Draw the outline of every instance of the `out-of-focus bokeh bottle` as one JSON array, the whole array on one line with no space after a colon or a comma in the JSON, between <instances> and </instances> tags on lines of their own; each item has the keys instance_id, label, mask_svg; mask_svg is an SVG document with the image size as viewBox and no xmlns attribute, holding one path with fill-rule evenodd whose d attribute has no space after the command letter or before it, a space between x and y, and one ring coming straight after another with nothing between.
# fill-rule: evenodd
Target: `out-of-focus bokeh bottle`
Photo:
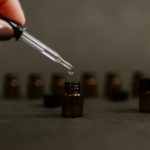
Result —
<instances>
[{"instance_id":1,"label":"out-of-focus bokeh bottle","mask_svg":"<svg viewBox=\"0 0 150 150\"><path fill-rule=\"evenodd\" d=\"M115 72L108 72L106 76L104 88L104 93L105 97L111 98L114 92L116 93L116 92L121 90L122 86L122 83L121 78L119 74Z\"/></svg>"},{"instance_id":2,"label":"out-of-focus bokeh bottle","mask_svg":"<svg viewBox=\"0 0 150 150\"><path fill-rule=\"evenodd\" d=\"M6 74L4 77L3 92L4 99L5 98L19 98L21 94L20 93L20 85L17 75L13 74Z\"/></svg>"},{"instance_id":3,"label":"out-of-focus bokeh bottle","mask_svg":"<svg viewBox=\"0 0 150 150\"><path fill-rule=\"evenodd\" d=\"M132 97L138 98L139 96L139 94L140 90L139 92L140 88L139 90L140 79L144 77L144 73L141 71L138 71L134 72L131 83L131 93Z\"/></svg>"},{"instance_id":4,"label":"out-of-focus bokeh bottle","mask_svg":"<svg viewBox=\"0 0 150 150\"><path fill-rule=\"evenodd\" d=\"M142 112L150 112L150 78L144 78L140 79L140 85L139 100L139 110Z\"/></svg>"},{"instance_id":5,"label":"out-of-focus bokeh bottle","mask_svg":"<svg viewBox=\"0 0 150 150\"><path fill-rule=\"evenodd\" d=\"M44 93L44 82L41 76L39 75L41 74L32 73L31 74L30 73L28 77L27 88L27 97L30 99L35 99L42 98Z\"/></svg>"},{"instance_id":6,"label":"out-of-focus bokeh bottle","mask_svg":"<svg viewBox=\"0 0 150 150\"><path fill-rule=\"evenodd\" d=\"M90 72L85 72L82 76L82 92L84 97L97 97L98 95L98 83L96 77L96 75L94 73Z\"/></svg>"},{"instance_id":7,"label":"out-of-focus bokeh bottle","mask_svg":"<svg viewBox=\"0 0 150 150\"><path fill-rule=\"evenodd\" d=\"M65 80L63 76L63 75L56 73L54 74L53 74L51 78L50 85L49 90L50 88L50 93L55 96L62 96L64 93Z\"/></svg>"}]
</instances>

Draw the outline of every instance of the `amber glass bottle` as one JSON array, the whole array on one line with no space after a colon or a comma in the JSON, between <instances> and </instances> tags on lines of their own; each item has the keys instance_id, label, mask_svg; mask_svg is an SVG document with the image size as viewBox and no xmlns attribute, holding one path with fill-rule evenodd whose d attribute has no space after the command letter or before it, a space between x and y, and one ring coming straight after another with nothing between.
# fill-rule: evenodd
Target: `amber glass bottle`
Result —
<instances>
[{"instance_id":1,"label":"amber glass bottle","mask_svg":"<svg viewBox=\"0 0 150 150\"><path fill-rule=\"evenodd\" d=\"M98 83L96 77L96 75L94 73L90 72L85 72L82 76L82 81L83 89L82 87L83 91L83 96L86 97L94 97L98 96Z\"/></svg>"},{"instance_id":2,"label":"amber glass bottle","mask_svg":"<svg viewBox=\"0 0 150 150\"><path fill-rule=\"evenodd\" d=\"M63 76L63 75L56 73L54 75L53 73L50 84L50 88L48 89L50 89L50 93L53 95L58 96L62 96L64 92L64 88L65 80Z\"/></svg>"},{"instance_id":3,"label":"amber glass bottle","mask_svg":"<svg viewBox=\"0 0 150 150\"><path fill-rule=\"evenodd\" d=\"M63 100L62 105L62 116L65 117L79 117L83 116L83 98L81 97L80 90L80 83L76 81L74 82L66 82L65 84L65 88Z\"/></svg>"},{"instance_id":4,"label":"amber glass bottle","mask_svg":"<svg viewBox=\"0 0 150 150\"><path fill-rule=\"evenodd\" d=\"M114 92L119 91L121 89L122 85L122 83L121 78L119 74L115 72L108 72L107 76L106 74L105 87L105 92L104 90L105 97L111 98Z\"/></svg>"},{"instance_id":5,"label":"amber glass bottle","mask_svg":"<svg viewBox=\"0 0 150 150\"><path fill-rule=\"evenodd\" d=\"M6 74L4 79L3 92L3 96L6 98L19 98L20 96L20 88L18 79L16 75L12 74Z\"/></svg>"},{"instance_id":6,"label":"amber glass bottle","mask_svg":"<svg viewBox=\"0 0 150 150\"><path fill-rule=\"evenodd\" d=\"M31 73L31 75L30 73L28 77L27 90L27 96L29 99L33 99L40 98L43 96L44 90L44 82L39 74L37 74Z\"/></svg>"},{"instance_id":7,"label":"amber glass bottle","mask_svg":"<svg viewBox=\"0 0 150 150\"><path fill-rule=\"evenodd\" d=\"M131 92L132 96L136 98L137 97L139 97L139 82L141 78L144 78L144 73L140 71L136 71L136 73L135 71L132 78L131 87Z\"/></svg>"},{"instance_id":8,"label":"amber glass bottle","mask_svg":"<svg viewBox=\"0 0 150 150\"><path fill-rule=\"evenodd\" d=\"M141 112L150 112L150 78L142 78L144 79L140 79L140 85L139 100L139 108Z\"/></svg>"}]
</instances>

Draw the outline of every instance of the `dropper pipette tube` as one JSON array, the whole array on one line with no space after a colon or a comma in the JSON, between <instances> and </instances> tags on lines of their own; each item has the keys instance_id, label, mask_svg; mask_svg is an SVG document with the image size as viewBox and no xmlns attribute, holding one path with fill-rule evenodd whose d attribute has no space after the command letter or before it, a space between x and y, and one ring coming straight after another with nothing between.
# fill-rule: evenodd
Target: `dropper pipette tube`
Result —
<instances>
[{"instance_id":1,"label":"dropper pipette tube","mask_svg":"<svg viewBox=\"0 0 150 150\"><path fill-rule=\"evenodd\" d=\"M73 72L73 67L70 63L65 60L55 51L49 47L47 46L43 43L31 35L25 31L24 31L21 36L21 39L28 44L35 48L44 55L55 62L56 62L60 64L69 70L70 73Z\"/></svg>"},{"instance_id":2,"label":"dropper pipette tube","mask_svg":"<svg viewBox=\"0 0 150 150\"><path fill-rule=\"evenodd\" d=\"M41 53L47 57L55 62L59 63L60 64L66 68L68 69L68 73L71 74L73 74L73 67L70 63L65 60L55 51L37 39L30 34L25 31L27 29L24 27L20 26L14 22L8 19L4 18L2 18L6 21L11 25L14 30L14 36L16 39L17 41L20 38L25 42L33 47Z\"/></svg>"}]
</instances>

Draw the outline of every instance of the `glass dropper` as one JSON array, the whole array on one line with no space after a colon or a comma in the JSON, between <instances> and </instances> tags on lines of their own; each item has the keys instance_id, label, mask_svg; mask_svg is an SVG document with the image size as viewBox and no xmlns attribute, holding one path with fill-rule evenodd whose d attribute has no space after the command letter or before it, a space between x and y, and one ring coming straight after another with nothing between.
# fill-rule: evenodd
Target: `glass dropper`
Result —
<instances>
[{"instance_id":1,"label":"glass dropper","mask_svg":"<svg viewBox=\"0 0 150 150\"><path fill-rule=\"evenodd\" d=\"M62 65L63 66L68 69L70 75L71 74L73 73L73 67L70 63L65 60L55 51L49 47L47 46L43 43L31 35L25 31L24 31L21 36L21 39L28 44L34 47L40 52L47 57L53 61L58 63Z\"/></svg>"},{"instance_id":2,"label":"glass dropper","mask_svg":"<svg viewBox=\"0 0 150 150\"><path fill-rule=\"evenodd\" d=\"M17 41L20 38L25 42L36 49L37 50L44 55L53 61L60 64L66 68L68 69L68 73L71 74L73 74L73 66L59 55L58 53L43 43L31 35L27 32L26 31L25 32L26 28L20 26L15 23L14 22L7 19L3 19L6 21L13 27L14 31L14 36L16 39Z\"/></svg>"}]
</instances>

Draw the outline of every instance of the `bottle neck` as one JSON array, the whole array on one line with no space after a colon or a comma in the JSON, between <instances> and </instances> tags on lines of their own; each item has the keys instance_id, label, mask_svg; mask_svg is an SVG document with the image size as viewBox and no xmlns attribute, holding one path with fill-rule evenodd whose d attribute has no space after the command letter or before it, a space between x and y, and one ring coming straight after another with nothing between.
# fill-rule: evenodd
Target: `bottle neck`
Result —
<instances>
[{"instance_id":1,"label":"bottle neck","mask_svg":"<svg viewBox=\"0 0 150 150\"><path fill-rule=\"evenodd\" d=\"M66 82L65 84L65 88L64 95L78 96L80 96L80 83L76 81L73 82L69 83L71 82Z\"/></svg>"}]
</instances>

